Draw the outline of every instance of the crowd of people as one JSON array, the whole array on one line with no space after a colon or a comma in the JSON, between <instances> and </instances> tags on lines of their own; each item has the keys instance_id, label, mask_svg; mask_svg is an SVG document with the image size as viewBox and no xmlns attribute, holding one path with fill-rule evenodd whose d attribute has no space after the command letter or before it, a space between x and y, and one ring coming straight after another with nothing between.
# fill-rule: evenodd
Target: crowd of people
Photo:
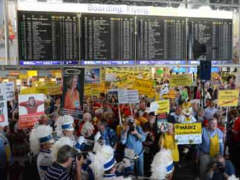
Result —
<instances>
[{"instance_id":1,"label":"crowd of people","mask_svg":"<svg viewBox=\"0 0 240 180\"><path fill-rule=\"evenodd\" d=\"M16 100L8 103L9 126L0 128L0 180L30 179L53 180L87 179L92 180L108 179L115 180L141 178L161 180L169 180L174 179L176 166L181 169L183 160L187 158L196 167L195 175L192 179L210 180L235 179L240 175L240 162L238 154L240 150L240 116L238 107L228 109L216 106L217 90L210 81L204 84L198 82L194 88L184 87L175 88L176 96L170 100L170 113L157 114L151 110L150 105L153 100L141 95L138 105L119 105L108 101L105 94L101 93L99 97L93 96L84 99L83 114L82 120L77 120L69 115L63 115L60 108L61 96L50 97L44 113L32 129L18 129L18 104ZM175 139L174 123L191 123L197 122L202 124L202 143L195 145L178 145ZM235 89L234 78L230 77L227 84L221 88ZM167 82L165 82L164 91L168 88ZM26 161L21 165L22 159Z\"/></svg>"}]
</instances>

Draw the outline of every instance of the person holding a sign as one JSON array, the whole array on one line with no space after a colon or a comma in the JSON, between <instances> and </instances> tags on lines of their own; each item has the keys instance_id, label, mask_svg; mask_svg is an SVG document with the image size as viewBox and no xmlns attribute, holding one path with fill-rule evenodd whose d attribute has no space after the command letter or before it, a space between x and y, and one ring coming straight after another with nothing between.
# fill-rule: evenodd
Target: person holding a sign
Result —
<instances>
[{"instance_id":1,"label":"person holding a sign","mask_svg":"<svg viewBox=\"0 0 240 180\"><path fill-rule=\"evenodd\" d=\"M199 145L199 149L198 155L199 153L200 167L200 176L201 180L205 180L206 171L209 163L214 158L218 155L223 155L224 153L224 136L221 130L217 128L218 124L217 123L217 119L210 119L208 128L203 128L202 133L202 144Z\"/></svg>"},{"instance_id":2,"label":"person holding a sign","mask_svg":"<svg viewBox=\"0 0 240 180\"><path fill-rule=\"evenodd\" d=\"M174 135L174 127L172 123L168 123L168 128L167 132L162 134L159 139L159 145L161 150L162 148L170 150L172 155L174 163L175 162L179 162L179 153L178 146L175 140Z\"/></svg>"}]
</instances>

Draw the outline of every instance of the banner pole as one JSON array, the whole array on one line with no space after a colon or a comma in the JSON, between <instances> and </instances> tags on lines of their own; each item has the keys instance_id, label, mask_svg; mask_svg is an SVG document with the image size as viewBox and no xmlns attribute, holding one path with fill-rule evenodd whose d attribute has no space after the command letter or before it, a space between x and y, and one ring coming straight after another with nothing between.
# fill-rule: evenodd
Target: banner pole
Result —
<instances>
[{"instance_id":1,"label":"banner pole","mask_svg":"<svg viewBox=\"0 0 240 180\"><path fill-rule=\"evenodd\" d=\"M118 107L119 119L119 123L121 127L122 125L122 121L121 114L120 105L118 103Z\"/></svg>"}]
</instances>

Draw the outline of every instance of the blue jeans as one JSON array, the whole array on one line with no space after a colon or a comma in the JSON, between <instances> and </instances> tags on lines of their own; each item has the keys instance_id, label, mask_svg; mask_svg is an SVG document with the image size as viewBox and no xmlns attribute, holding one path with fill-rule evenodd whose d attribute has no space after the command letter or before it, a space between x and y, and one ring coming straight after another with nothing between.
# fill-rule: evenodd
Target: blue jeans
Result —
<instances>
[{"instance_id":1,"label":"blue jeans","mask_svg":"<svg viewBox=\"0 0 240 180\"><path fill-rule=\"evenodd\" d=\"M143 152L135 162L136 172L137 172L137 176L144 176L144 154Z\"/></svg>"}]
</instances>

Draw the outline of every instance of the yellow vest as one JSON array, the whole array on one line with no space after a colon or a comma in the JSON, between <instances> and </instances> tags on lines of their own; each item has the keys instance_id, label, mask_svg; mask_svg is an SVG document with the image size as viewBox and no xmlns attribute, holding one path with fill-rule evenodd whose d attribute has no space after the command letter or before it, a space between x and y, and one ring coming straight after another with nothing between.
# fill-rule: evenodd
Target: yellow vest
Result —
<instances>
[{"instance_id":1,"label":"yellow vest","mask_svg":"<svg viewBox=\"0 0 240 180\"><path fill-rule=\"evenodd\" d=\"M210 150L209 153L210 151L210 156L213 157L214 157L219 154L220 151L219 140L217 132L213 137L210 137L209 133L208 136L209 134L210 144Z\"/></svg>"},{"instance_id":2,"label":"yellow vest","mask_svg":"<svg viewBox=\"0 0 240 180\"><path fill-rule=\"evenodd\" d=\"M175 135L164 134L163 137L162 142L163 148L171 150L172 155L173 159L174 162L178 162L179 160L179 155L178 146L175 141L174 136Z\"/></svg>"}]
</instances>

